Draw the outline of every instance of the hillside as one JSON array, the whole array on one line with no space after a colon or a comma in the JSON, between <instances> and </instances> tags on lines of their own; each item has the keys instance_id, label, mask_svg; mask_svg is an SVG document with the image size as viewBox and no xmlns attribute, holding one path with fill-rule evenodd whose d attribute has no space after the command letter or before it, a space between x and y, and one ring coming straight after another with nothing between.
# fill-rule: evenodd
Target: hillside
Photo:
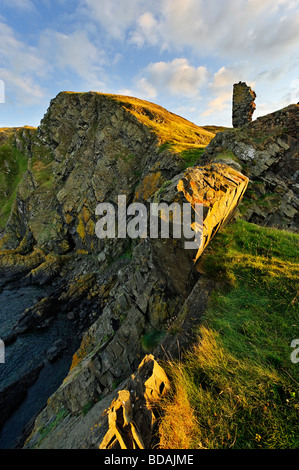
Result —
<instances>
[{"instance_id":1,"label":"hillside","mask_svg":"<svg viewBox=\"0 0 299 470\"><path fill-rule=\"evenodd\" d=\"M134 98L90 92L86 93L63 92L53 99L39 127L4 130L0 149L4 171L5 192L0 196L9 202L1 213L3 235L0 241L0 289L17 289L23 286L36 286L47 289L47 294L24 312L4 338L7 348L14 348L20 338L31 338L41 331L46 332L62 316L74 326L77 334L67 340L74 343L73 356L67 376L55 392L49 395L38 415L27 429L19 445L31 448L87 448L153 445L159 412L146 415L147 429L137 430L134 423L143 421L143 415L134 415L134 405L141 399L150 410L151 394L157 398L174 388L174 381L166 379L160 367L170 358L183 357L198 339L198 330L206 319L216 336L221 329L232 360L241 369L246 358L242 353L253 340L250 334L264 329L273 306L277 323L286 322L281 343L290 340L296 307L297 235L266 231L251 222L298 231L297 165L298 159L298 106L294 105L267 116L241 129L201 128L153 104ZM99 239L95 233L98 220L95 207L101 203L117 204L119 195L126 195L127 204L142 203L147 210L152 202L191 207L192 228L201 235L201 243L190 251L185 249L184 238L125 237ZM275 340L269 338L268 352L261 361L270 361L270 369L264 375L272 388L281 380L286 399L296 400L286 374L296 380L294 367L288 360L289 344L283 345L271 356L270 350ZM236 313L241 306L233 301L247 285L250 304L244 318L237 325L217 303L217 295ZM207 377L207 370L200 369L199 382L206 388L213 382L218 393L234 384L231 376L218 379L217 363L207 384L200 377ZM41 350L33 368L45 368L44 356L58 362L63 355L63 344L49 350ZM13 410L16 398L7 387L1 395L0 406ZM213 319L219 316L239 334L233 346L222 324ZM269 287L277 292L278 303L265 308ZM222 446L247 446L234 436L224 439ZM144 386L138 385L134 397L127 394L133 388L136 375L144 380ZM199 201L203 206L203 223L195 224ZM184 223L173 216L169 222L173 231ZM119 434L118 414L124 413L126 424ZM256 294L250 281L252 274L257 284L266 279ZM263 325L257 326L256 311L266 317ZM238 421L234 417L227 433L235 432ZM255 345L256 350L263 349L265 339L261 338ZM190 402L191 415L200 411ZM292 437L280 441L295 446ZM219 447L219 435L210 446ZM125 224L132 222L132 216L126 214ZM280 371L273 373L281 363L286 373ZM237 343L243 348L234 357ZM274 337L277 326L270 325ZM126 398L117 402L118 395Z\"/></svg>"}]
</instances>

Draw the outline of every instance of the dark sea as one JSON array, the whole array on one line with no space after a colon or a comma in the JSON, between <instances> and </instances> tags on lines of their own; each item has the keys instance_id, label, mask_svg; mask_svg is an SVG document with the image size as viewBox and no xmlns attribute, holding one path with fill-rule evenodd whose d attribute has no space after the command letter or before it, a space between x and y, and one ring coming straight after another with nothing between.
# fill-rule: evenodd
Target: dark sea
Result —
<instances>
[{"instance_id":1,"label":"dark sea","mask_svg":"<svg viewBox=\"0 0 299 470\"><path fill-rule=\"evenodd\" d=\"M40 365L46 358L46 352L58 339L62 339L68 347L64 352L63 356L54 363L45 362L37 380L30 388L25 399L19 407L4 424L0 432L0 449L10 449L15 447L25 427L31 419L45 407L47 400L57 389L61 385L69 370L72 361L72 357L79 345L79 340L72 340L76 338L74 324L66 318L65 313L58 313L57 317L48 328L34 333L21 335L13 344L5 347L5 364L0 364L0 392L5 387L13 383L26 373ZM34 286L26 286L14 290L6 289L0 292L0 339L6 338L23 312L47 295L47 289Z\"/></svg>"}]
</instances>

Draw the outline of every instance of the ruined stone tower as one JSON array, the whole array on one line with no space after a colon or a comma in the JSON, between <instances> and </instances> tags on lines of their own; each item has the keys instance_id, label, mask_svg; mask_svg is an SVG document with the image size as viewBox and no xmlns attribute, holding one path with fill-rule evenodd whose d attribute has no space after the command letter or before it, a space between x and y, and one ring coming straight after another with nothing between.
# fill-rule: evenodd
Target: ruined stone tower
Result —
<instances>
[{"instance_id":1,"label":"ruined stone tower","mask_svg":"<svg viewBox=\"0 0 299 470\"><path fill-rule=\"evenodd\" d=\"M240 82L234 85L233 94L233 116L232 116L234 128L239 128L251 122L253 113L256 107L254 101L256 97L256 93L244 82Z\"/></svg>"}]
</instances>

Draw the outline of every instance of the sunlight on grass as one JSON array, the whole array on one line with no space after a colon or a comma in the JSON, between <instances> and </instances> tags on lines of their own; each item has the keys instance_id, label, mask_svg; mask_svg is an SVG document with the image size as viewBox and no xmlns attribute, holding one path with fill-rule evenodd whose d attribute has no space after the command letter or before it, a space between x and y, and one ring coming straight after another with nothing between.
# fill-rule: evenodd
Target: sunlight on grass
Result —
<instances>
[{"instance_id":1,"label":"sunlight on grass","mask_svg":"<svg viewBox=\"0 0 299 470\"><path fill-rule=\"evenodd\" d=\"M298 280L299 236L291 233L261 227L239 220L220 233L208 248L204 256L205 274L221 284L212 295L209 306L198 332L198 340L191 351L186 354L181 363L167 364L168 374L172 379L176 391L163 402L163 416L160 427L160 448L298 448L298 366L290 361L290 342L298 336ZM188 429L183 417L185 408L192 419ZM172 435L185 437L181 447L174 447L181 442Z\"/></svg>"}]
</instances>

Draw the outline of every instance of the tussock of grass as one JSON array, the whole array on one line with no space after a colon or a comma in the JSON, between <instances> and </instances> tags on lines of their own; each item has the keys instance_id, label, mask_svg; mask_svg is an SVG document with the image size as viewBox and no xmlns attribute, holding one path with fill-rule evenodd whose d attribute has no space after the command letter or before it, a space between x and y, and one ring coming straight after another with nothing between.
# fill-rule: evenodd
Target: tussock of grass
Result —
<instances>
[{"instance_id":1,"label":"tussock of grass","mask_svg":"<svg viewBox=\"0 0 299 470\"><path fill-rule=\"evenodd\" d=\"M298 448L298 365L291 362L291 341L298 337L298 280L299 236L291 233L260 227L240 220L229 226L215 238L204 255L206 274L219 281L221 287L214 292L203 322L198 332L198 341L185 357L182 363L168 364L168 371L173 380L175 393L163 403L164 414L160 427L161 448ZM192 419L187 430L180 407L188 410ZM177 441L179 435L186 436L182 442Z\"/></svg>"}]
</instances>

